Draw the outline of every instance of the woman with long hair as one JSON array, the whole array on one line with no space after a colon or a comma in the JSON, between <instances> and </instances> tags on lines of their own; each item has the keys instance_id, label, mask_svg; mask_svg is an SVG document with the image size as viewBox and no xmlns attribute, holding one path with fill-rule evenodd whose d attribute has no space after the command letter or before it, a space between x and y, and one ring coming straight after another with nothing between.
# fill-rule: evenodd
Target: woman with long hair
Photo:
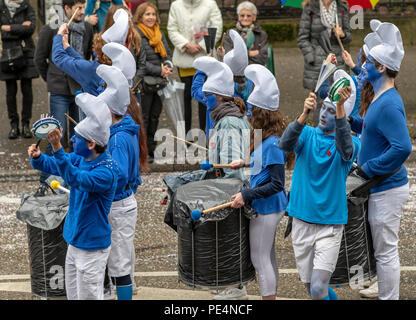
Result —
<instances>
[{"instance_id":1,"label":"woman with long hair","mask_svg":"<svg viewBox=\"0 0 416 320\"><path fill-rule=\"evenodd\" d=\"M133 21L141 38L143 50L146 56L146 64L145 75L150 76L155 79L160 83L164 83L163 85L153 86L146 84L143 77L139 89L141 93L142 100L141 100L143 115L147 136L147 142L149 154L149 160L154 158L154 151L156 147L156 141L154 141L154 136L158 127L159 119L162 109L162 100L157 91L161 89L167 84L166 77L172 73L173 65L171 61L171 52L164 33L159 29L160 20L157 8L153 3L145 2L138 6L134 16Z\"/></svg>"},{"instance_id":2,"label":"woman with long hair","mask_svg":"<svg viewBox=\"0 0 416 320\"><path fill-rule=\"evenodd\" d=\"M279 90L273 75L265 66L252 64L245 69L245 75L254 82L255 87L247 102L252 103L252 110L250 140L250 152L251 156L250 165L250 188L244 189L231 197L233 208L239 208L247 204L251 205L258 215L250 221L249 231L251 260L259 275L259 281L262 299L267 300L274 300L276 296L276 289L278 282L278 268L275 256L275 234L277 226L283 216L288 201L285 189L285 165L292 168L294 159L293 153L288 155L277 147L278 142L288 124L279 109ZM232 161L232 167L237 169L245 165L245 160ZM260 129L261 139L256 139L256 134Z\"/></svg>"}]
</instances>

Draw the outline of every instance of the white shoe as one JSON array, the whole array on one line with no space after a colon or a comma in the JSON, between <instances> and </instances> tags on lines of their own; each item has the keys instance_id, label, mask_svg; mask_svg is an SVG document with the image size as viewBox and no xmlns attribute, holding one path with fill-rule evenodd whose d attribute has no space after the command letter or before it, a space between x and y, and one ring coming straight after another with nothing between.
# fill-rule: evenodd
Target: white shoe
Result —
<instances>
[{"instance_id":1,"label":"white shoe","mask_svg":"<svg viewBox=\"0 0 416 320\"><path fill-rule=\"evenodd\" d=\"M377 276L374 277L370 280L366 280L363 284L363 286L365 289L368 288L376 282L377 282Z\"/></svg>"},{"instance_id":2,"label":"white shoe","mask_svg":"<svg viewBox=\"0 0 416 320\"><path fill-rule=\"evenodd\" d=\"M241 289L239 288L233 287L227 288L219 292L219 294L215 295L212 300L248 300L248 298L245 285Z\"/></svg>"},{"instance_id":3,"label":"white shoe","mask_svg":"<svg viewBox=\"0 0 416 320\"><path fill-rule=\"evenodd\" d=\"M369 287L369 288L358 291L360 292L360 296L366 298L378 298L378 282L376 282Z\"/></svg>"}]
</instances>

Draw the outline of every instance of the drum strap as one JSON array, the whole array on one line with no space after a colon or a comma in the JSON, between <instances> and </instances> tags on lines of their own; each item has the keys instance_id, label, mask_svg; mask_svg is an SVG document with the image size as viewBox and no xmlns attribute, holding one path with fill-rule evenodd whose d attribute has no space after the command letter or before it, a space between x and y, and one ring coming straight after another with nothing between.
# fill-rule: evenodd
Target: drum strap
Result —
<instances>
[{"instance_id":1,"label":"drum strap","mask_svg":"<svg viewBox=\"0 0 416 320\"><path fill-rule=\"evenodd\" d=\"M368 180L364 183L350 192L350 195L354 197L367 197L369 193L369 190L382 182L389 177L396 173L401 167L401 166L392 172L384 175L376 176Z\"/></svg>"}]
</instances>

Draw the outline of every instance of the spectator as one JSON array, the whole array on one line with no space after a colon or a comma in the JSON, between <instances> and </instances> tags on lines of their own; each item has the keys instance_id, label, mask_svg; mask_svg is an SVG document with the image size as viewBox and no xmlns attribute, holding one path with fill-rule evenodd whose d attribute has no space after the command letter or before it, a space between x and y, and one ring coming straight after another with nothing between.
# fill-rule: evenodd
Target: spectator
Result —
<instances>
[{"instance_id":1,"label":"spectator","mask_svg":"<svg viewBox=\"0 0 416 320\"><path fill-rule=\"evenodd\" d=\"M0 80L6 81L6 100L8 115L9 120L10 118L11 129L8 135L9 140L18 138L20 134L19 125L19 116L17 110L17 103L16 99L17 91L17 80L20 80L22 96L22 110L21 114L22 136L25 138L31 138L30 122L32 114L33 95L32 88L32 79L39 76L33 61L35 46L32 36L35 30L36 24L36 16L35 11L28 0L0 0L0 9L1 13L0 20L2 44L2 52L0 76ZM14 66L9 64L13 62L10 58L11 53L15 58L15 62Z\"/></svg>"},{"instance_id":2,"label":"spectator","mask_svg":"<svg viewBox=\"0 0 416 320\"><path fill-rule=\"evenodd\" d=\"M303 85L305 89L314 90L316 85L322 63L331 52L335 54L339 66L346 70L346 66L342 58L342 48L340 47L334 32L337 32L341 41L344 45L351 42L352 36L349 21L349 8L347 3L343 0L305 0L302 5L303 9L299 28L298 43L304 57L304 66ZM314 123L318 124L320 105L319 101L317 107L314 113ZM335 25L338 20L338 27Z\"/></svg>"},{"instance_id":3,"label":"spectator","mask_svg":"<svg viewBox=\"0 0 416 320\"><path fill-rule=\"evenodd\" d=\"M50 115L57 119L61 123L63 131L62 134L64 136L66 129L66 118L65 113L68 113L75 121L79 122L79 109L75 102L75 93L82 88L77 82L58 68L52 61L52 41L58 30L59 25L46 24L40 29L38 40L38 44L35 53L34 59L36 67L43 80L46 81L49 94L49 109ZM67 23L77 9L78 11L69 27L69 42L76 51L88 61L92 55L93 27L88 22L84 22L83 18L85 9L85 0L63 0L62 5L65 14L63 23ZM43 196L49 188L45 182L49 175L41 171L40 180L40 185L35 194L37 196ZM68 131L68 136L73 136L74 132L74 125L70 121ZM45 151L45 155L52 156L52 146L48 143ZM69 149L72 150L72 144Z\"/></svg>"},{"instance_id":4,"label":"spectator","mask_svg":"<svg viewBox=\"0 0 416 320\"><path fill-rule=\"evenodd\" d=\"M173 60L173 64L178 67L179 74L181 81L185 83L184 99L185 109L185 134L191 129L192 117L192 104L191 89L193 77L197 71L192 67L195 59L207 54L203 38L201 34L206 31L206 27L212 27L217 29L215 39L215 43L221 38L223 25L221 13L215 1L211 0L177 0L172 3L170 8L167 28L169 38L174 45ZM200 129L205 130L206 112L206 107L201 103L198 104L199 116L199 123Z\"/></svg>"},{"instance_id":5,"label":"spectator","mask_svg":"<svg viewBox=\"0 0 416 320\"><path fill-rule=\"evenodd\" d=\"M171 74L173 66L171 59L171 53L165 35L159 29L160 20L157 7L151 3L146 2L139 5L133 19L133 23L137 24L137 29L141 37L142 47L145 52L146 58L146 75L157 79L161 81ZM153 161L156 144L154 140L154 136L158 127L159 117L162 110L162 102L161 98L157 92L161 87L158 88L146 85L142 79L140 92L141 90L143 117L147 135L147 143L149 155L149 161Z\"/></svg>"},{"instance_id":6,"label":"spectator","mask_svg":"<svg viewBox=\"0 0 416 320\"><path fill-rule=\"evenodd\" d=\"M245 41L247 47L249 59L249 64L260 64L266 67L268 56L268 40L266 32L264 31L256 20L258 11L255 5L249 1L244 1L237 6L237 13L238 19L235 29ZM227 34L224 39L224 47L226 53L233 48L233 42L229 35Z\"/></svg>"},{"instance_id":7,"label":"spectator","mask_svg":"<svg viewBox=\"0 0 416 320\"><path fill-rule=\"evenodd\" d=\"M87 3L85 11L85 20L96 27L96 32L100 32L103 28L105 23L106 16L111 4L123 6L123 0L110 0L106 1L96 0L87 0Z\"/></svg>"}]
</instances>

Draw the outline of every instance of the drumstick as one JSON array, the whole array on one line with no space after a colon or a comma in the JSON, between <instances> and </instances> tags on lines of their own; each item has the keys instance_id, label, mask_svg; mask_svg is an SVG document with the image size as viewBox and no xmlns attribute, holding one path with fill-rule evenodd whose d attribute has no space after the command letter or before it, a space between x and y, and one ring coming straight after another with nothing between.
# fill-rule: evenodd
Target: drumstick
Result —
<instances>
[{"instance_id":1,"label":"drumstick","mask_svg":"<svg viewBox=\"0 0 416 320\"><path fill-rule=\"evenodd\" d=\"M204 147L194 143L188 141L178 137L171 135L174 138L180 140L184 142L195 146L204 150L208 151L208 149Z\"/></svg>"},{"instance_id":2,"label":"drumstick","mask_svg":"<svg viewBox=\"0 0 416 320\"><path fill-rule=\"evenodd\" d=\"M200 168L204 170L208 170L212 168L232 168L232 164L231 163L227 164L213 164L207 161L205 161L200 164ZM242 167L248 167L248 165L246 164Z\"/></svg>"},{"instance_id":3,"label":"drumstick","mask_svg":"<svg viewBox=\"0 0 416 320\"><path fill-rule=\"evenodd\" d=\"M38 148L41 141L41 139L38 139L37 143L36 144L36 148Z\"/></svg>"},{"instance_id":4,"label":"drumstick","mask_svg":"<svg viewBox=\"0 0 416 320\"><path fill-rule=\"evenodd\" d=\"M334 27L334 32L340 47L341 47L342 51L344 51L344 48L341 41L339 36L337 32L336 33L336 28L338 28L339 28L338 19L337 13L335 16L336 23L336 27L335 29Z\"/></svg>"},{"instance_id":5,"label":"drumstick","mask_svg":"<svg viewBox=\"0 0 416 320\"><path fill-rule=\"evenodd\" d=\"M65 116L72 122L73 122L73 124L77 125L77 122L71 117L66 113L65 112Z\"/></svg>"},{"instance_id":6,"label":"drumstick","mask_svg":"<svg viewBox=\"0 0 416 320\"><path fill-rule=\"evenodd\" d=\"M224 31L223 36L221 40L220 47L223 47L224 41L225 35L226 37L226 31L225 33Z\"/></svg>"},{"instance_id":7,"label":"drumstick","mask_svg":"<svg viewBox=\"0 0 416 320\"><path fill-rule=\"evenodd\" d=\"M51 181L50 185L52 189L56 190L58 189L65 192L69 194L70 192L71 191L65 188L60 185L59 181L55 180L54 180L52 181Z\"/></svg>"},{"instance_id":8,"label":"drumstick","mask_svg":"<svg viewBox=\"0 0 416 320\"><path fill-rule=\"evenodd\" d=\"M199 220L202 215L208 213L225 208L229 207L234 202L232 201L211 208L203 210L202 212L198 210L196 210L192 211L191 216L193 220Z\"/></svg>"},{"instance_id":9,"label":"drumstick","mask_svg":"<svg viewBox=\"0 0 416 320\"><path fill-rule=\"evenodd\" d=\"M74 18L76 14L80 8L81 7L78 7L73 14L70 19L68 23L68 28Z\"/></svg>"}]
</instances>

